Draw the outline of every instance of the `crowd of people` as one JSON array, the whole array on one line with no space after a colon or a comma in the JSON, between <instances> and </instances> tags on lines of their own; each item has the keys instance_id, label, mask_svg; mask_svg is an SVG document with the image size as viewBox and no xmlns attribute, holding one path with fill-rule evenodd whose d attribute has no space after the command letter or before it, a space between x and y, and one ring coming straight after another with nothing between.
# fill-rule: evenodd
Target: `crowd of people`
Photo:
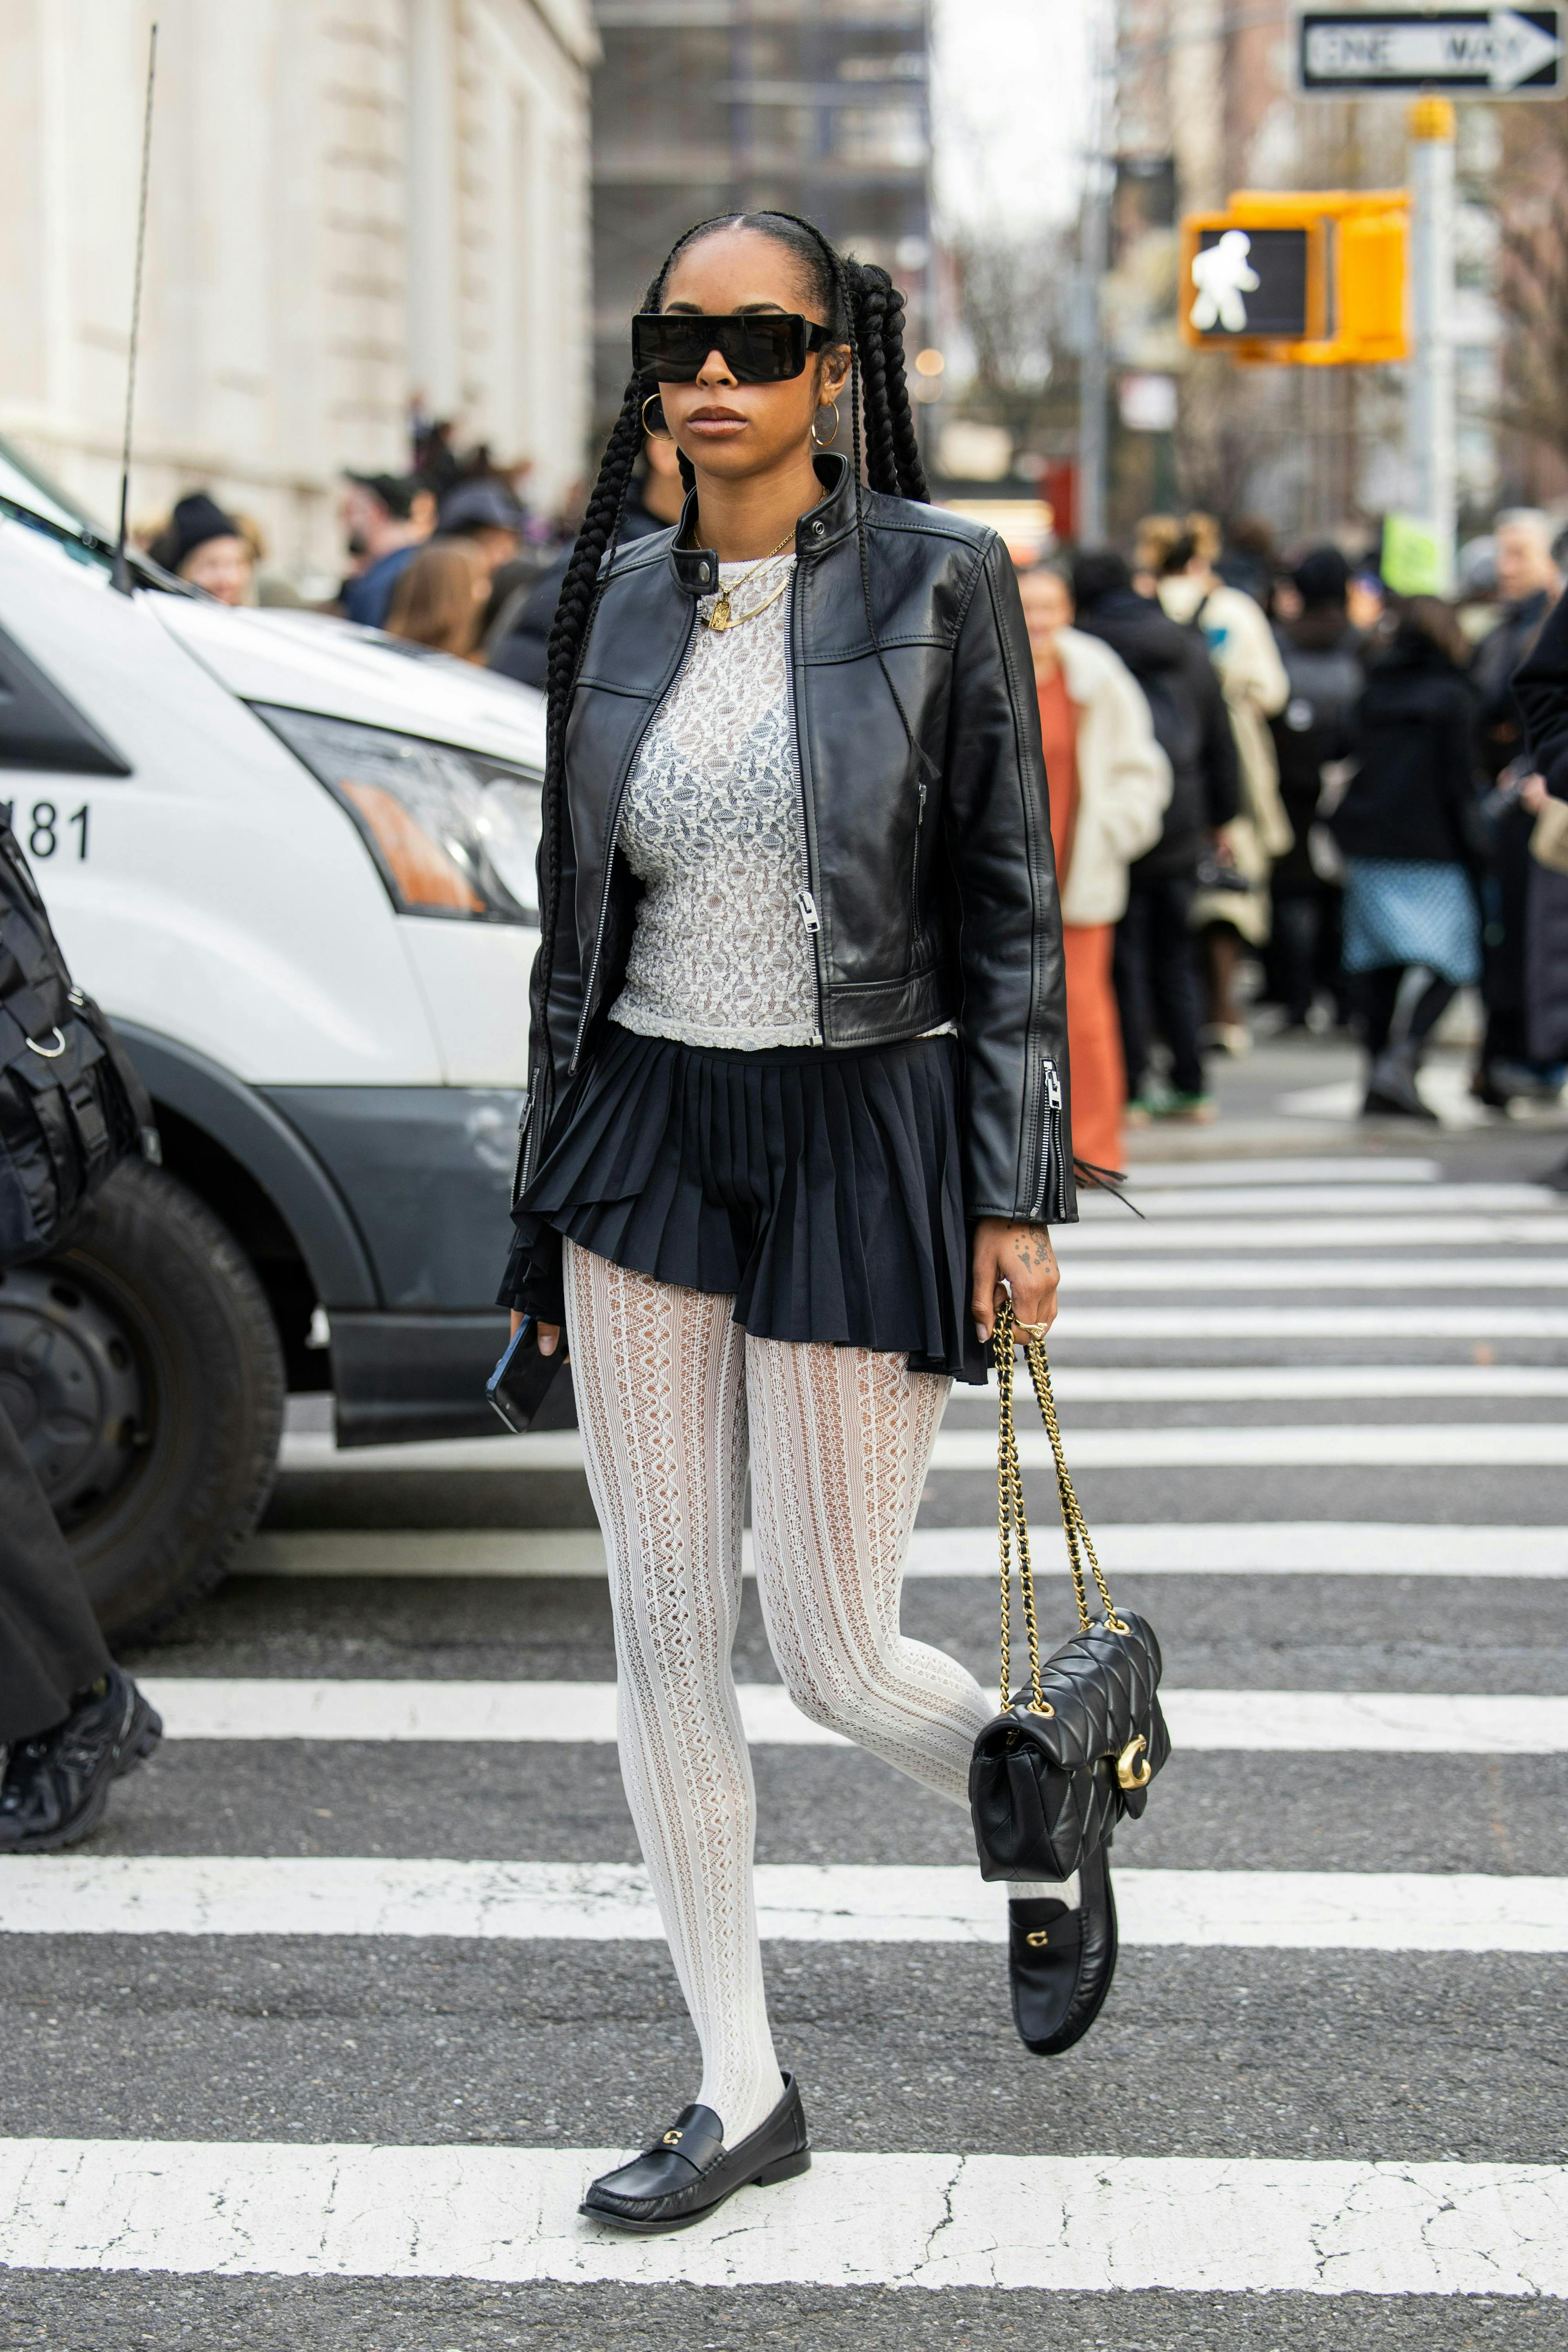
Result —
<instances>
[{"instance_id":1,"label":"crowd of people","mask_svg":"<svg viewBox=\"0 0 1568 2352\"><path fill-rule=\"evenodd\" d=\"M1462 601L1389 593L1372 562L1357 566L1332 542L1276 559L1266 529L1242 520L1227 534L1206 514L1145 518L1126 557L1107 549L1049 555L1023 574L1068 926L1075 1130L1089 1162L1120 1165L1124 1127L1213 1118L1213 1057L1247 1052L1258 1012L1281 1032L1353 1033L1366 1047L1366 1115L1432 1120L1417 1076L1431 1034L1459 988L1479 986L1487 1017L1470 1091L1490 1111L1559 1097L1568 1027L1568 880L1531 854L1546 791L1525 757L1511 684L1562 593L1556 524L1543 511L1512 509L1468 552ZM340 509L347 570L330 611L542 688L550 628L572 543L568 527L521 504L518 471L494 468L484 448L458 457L445 425L420 434L406 475L347 473ZM165 566L227 604L299 601L267 568L258 529L199 491L182 499L148 549ZM668 437L647 438L620 523L623 540L670 526L684 495Z\"/></svg>"},{"instance_id":2,"label":"crowd of people","mask_svg":"<svg viewBox=\"0 0 1568 2352\"><path fill-rule=\"evenodd\" d=\"M1328 542L1274 563L1259 530L1231 549L1210 516L1149 517L1128 559L1109 550L1048 559L1023 573L1069 939L1082 865L1096 919L1068 961L1075 1125L1088 1159L1117 1165L1123 1125L1212 1119L1212 1057L1248 1050L1254 1005L1274 1032L1353 1033L1365 1047L1365 1116L1434 1121L1417 1078L1431 1034L1461 987L1479 986L1487 1017L1469 1090L1489 1110L1557 1100L1568 1072L1568 877L1543 856L1548 787L1527 755L1514 688L1563 592L1554 522L1542 511L1503 512L1488 541L1468 550L1467 596L1397 595ZM1087 670L1082 648L1097 639L1101 667Z\"/></svg>"}]
</instances>

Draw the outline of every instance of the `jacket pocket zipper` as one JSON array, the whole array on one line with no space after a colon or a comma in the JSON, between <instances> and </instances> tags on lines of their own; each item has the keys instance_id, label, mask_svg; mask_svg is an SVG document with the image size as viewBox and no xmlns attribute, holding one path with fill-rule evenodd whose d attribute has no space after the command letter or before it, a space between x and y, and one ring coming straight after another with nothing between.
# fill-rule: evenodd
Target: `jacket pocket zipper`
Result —
<instances>
[{"instance_id":1,"label":"jacket pocket zipper","mask_svg":"<svg viewBox=\"0 0 1568 2352\"><path fill-rule=\"evenodd\" d=\"M1045 1102L1045 1132L1043 1214L1047 1223L1064 1220L1067 1213L1067 1177L1064 1144L1064 1092L1055 1058L1046 1057L1043 1063Z\"/></svg>"},{"instance_id":2,"label":"jacket pocket zipper","mask_svg":"<svg viewBox=\"0 0 1568 2352\"><path fill-rule=\"evenodd\" d=\"M916 970L919 897L919 869L922 831L927 797L927 785L922 776L918 782L917 820L912 846L910 877L908 915L909 931L909 951L906 971L906 978Z\"/></svg>"}]
</instances>

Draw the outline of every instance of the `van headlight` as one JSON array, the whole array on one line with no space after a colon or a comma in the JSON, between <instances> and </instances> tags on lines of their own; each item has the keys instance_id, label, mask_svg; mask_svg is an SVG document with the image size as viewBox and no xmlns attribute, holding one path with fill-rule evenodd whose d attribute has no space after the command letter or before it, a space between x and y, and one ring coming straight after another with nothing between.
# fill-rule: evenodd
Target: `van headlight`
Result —
<instances>
[{"instance_id":1,"label":"van headlight","mask_svg":"<svg viewBox=\"0 0 1568 2352\"><path fill-rule=\"evenodd\" d=\"M395 731L279 707L250 706L340 802L361 831L398 911L414 915L537 924L536 860L541 820L541 783L537 776L500 760Z\"/></svg>"}]
</instances>

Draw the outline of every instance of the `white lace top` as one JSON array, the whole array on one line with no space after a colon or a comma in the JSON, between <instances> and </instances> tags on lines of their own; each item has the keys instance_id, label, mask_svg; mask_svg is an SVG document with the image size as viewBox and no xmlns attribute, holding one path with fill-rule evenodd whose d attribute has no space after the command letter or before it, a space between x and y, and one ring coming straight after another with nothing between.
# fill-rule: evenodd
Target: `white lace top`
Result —
<instances>
[{"instance_id":1,"label":"white lace top","mask_svg":"<svg viewBox=\"0 0 1568 2352\"><path fill-rule=\"evenodd\" d=\"M611 1018L628 1030L700 1046L748 1050L821 1043L813 942L798 897L809 885L789 670L788 589L757 618L717 634L699 623L682 670L644 742L629 778L616 838L633 871L647 887L637 913L624 989L611 1009ZM738 610L750 610L788 576L793 551L753 574L738 599ZM742 579L750 566L729 562L719 567L721 587ZM700 600L700 615L711 611L717 596Z\"/></svg>"}]
</instances>

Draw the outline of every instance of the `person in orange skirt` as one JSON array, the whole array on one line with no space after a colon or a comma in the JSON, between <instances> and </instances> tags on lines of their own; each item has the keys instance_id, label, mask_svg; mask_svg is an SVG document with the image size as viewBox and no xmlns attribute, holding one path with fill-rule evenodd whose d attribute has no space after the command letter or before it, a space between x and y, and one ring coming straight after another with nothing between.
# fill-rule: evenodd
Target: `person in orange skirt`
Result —
<instances>
[{"instance_id":1,"label":"person in orange skirt","mask_svg":"<svg viewBox=\"0 0 1568 2352\"><path fill-rule=\"evenodd\" d=\"M1061 893L1074 1150L1080 1160L1108 1171L1121 1167L1125 1073L1111 963L1115 928L1127 905L1129 865L1155 845L1173 786L1168 759L1155 740L1146 699L1130 670L1105 644L1075 628L1071 590L1064 572L1048 561L1024 572L1020 585L1033 656L1049 792L1052 832Z\"/></svg>"}]
</instances>

